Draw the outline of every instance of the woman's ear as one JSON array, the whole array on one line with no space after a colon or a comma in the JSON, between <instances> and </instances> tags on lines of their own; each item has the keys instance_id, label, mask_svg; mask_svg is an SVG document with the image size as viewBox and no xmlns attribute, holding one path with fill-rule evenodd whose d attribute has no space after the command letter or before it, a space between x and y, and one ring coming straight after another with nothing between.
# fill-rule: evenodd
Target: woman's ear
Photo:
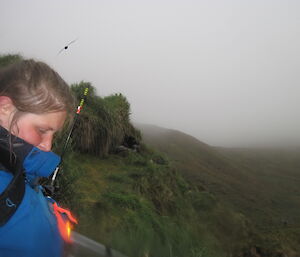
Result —
<instances>
[{"instance_id":1,"label":"woman's ear","mask_svg":"<svg viewBox=\"0 0 300 257\"><path fill-rule=\"evenodd\" d=\"M10 97L4 96L0 96L0 125L6 128L6 129L9 127L12 116L12 114L15 110L16 108L13 103Z\"/></svg>"}]
</instances>

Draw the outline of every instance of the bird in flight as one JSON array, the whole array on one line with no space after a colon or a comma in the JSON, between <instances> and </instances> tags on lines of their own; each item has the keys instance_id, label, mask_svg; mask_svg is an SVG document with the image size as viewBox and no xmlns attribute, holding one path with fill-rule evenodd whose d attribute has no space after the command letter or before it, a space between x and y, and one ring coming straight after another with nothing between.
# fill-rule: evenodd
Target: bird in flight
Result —
<instances>
[{"instance_id":1,"label":"bird in flight","mask_svg":"<svg viewBox=\"0 0 300 257\"><path fill-rule=\"evenodd\" d=\"M68 49L69 45L70 45L75 42L76 42L78 38L75 39L70 42L59 51L57 55L58 55L63 51Z\"/></svg>"}]
</instances>

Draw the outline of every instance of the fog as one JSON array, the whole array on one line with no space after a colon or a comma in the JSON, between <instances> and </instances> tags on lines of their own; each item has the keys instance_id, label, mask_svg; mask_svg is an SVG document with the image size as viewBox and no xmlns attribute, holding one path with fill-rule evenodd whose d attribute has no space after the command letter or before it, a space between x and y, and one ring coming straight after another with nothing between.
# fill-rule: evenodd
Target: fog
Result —
<instances>
[{"instance_id":1,"label":"fog","mask_svg":"<svg viewBox=\"0 0 300 257\"><path fill-rule=\"evenodd\" d=\"M210 0L204 1L180 0L141 1L125 0L46 1L42 0L0 0L0 54L19 53L26 58L33 58L44 61L56 69L69 84L83 80L91 82L100 97L120 92L126 96L131 105L132 121L150 124L179 130L191 135L210 145L230 147L235 146L274 145L287 144L300 145L300 71L299 31L300 27L300 2L296 0ZM76 38L69 48L57 54L63 47Z\"/></svg>"}]
</instances>

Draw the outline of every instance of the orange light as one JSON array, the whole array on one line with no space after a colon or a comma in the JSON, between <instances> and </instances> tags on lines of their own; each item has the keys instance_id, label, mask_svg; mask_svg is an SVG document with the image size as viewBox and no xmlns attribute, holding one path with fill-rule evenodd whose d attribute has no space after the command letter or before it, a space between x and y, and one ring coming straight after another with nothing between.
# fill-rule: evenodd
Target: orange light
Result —
<instances>
[{"instance_id":1,"label":"orange light","mask_svg":"<svg viewBox=\"0 0 300 257\"><path fill-rule=\"evenodd\" d=\"M69 220L66 225L67 233L68 238L70 238L71 234L71 226Z\"/></svg>"}]
</instances>

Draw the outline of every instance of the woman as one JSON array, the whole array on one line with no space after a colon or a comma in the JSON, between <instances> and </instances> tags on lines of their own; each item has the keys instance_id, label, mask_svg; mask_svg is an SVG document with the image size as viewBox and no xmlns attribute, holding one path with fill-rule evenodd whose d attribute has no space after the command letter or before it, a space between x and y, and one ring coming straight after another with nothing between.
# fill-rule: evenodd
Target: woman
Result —
<instances>
[{"instance_id":1,"label":"woman","mask_svg":"<svg viewBox=\"0 0 300 257\"><path fill-rule=\"evenodd\" d=\"M51 205L42 192L42 188L38 184L39 177L49 177L60 162L60 158L51 152L52 141L55 133L62 128L66 118L70 116L73 110L73 98L68 86L61 77L46 64L32 60L24 60L0 70L0 195L0 256L7 257L57 257L62 256L64 242L57 226L57 221Z\"/></svg>"}]
</instances>

